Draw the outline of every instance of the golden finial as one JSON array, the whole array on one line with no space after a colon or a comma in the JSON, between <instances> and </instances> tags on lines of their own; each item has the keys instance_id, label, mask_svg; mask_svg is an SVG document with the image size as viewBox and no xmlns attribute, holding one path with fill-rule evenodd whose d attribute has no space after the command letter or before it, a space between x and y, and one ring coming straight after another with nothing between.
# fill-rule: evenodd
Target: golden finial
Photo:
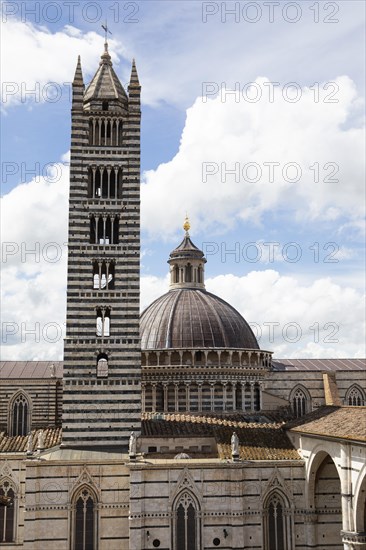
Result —
<instances>
[{"instance_id":1,"label":"golden finial","mask_svg":"<svg viewBox=\"0 0 366 550\"><path fill-rule=\"evenodd\" d=\"M189 218L188 220L188 216L186 213L185 221L183 227L183 228L186 232L188 234L190 227Z\"/></svg>"}]
</instances>

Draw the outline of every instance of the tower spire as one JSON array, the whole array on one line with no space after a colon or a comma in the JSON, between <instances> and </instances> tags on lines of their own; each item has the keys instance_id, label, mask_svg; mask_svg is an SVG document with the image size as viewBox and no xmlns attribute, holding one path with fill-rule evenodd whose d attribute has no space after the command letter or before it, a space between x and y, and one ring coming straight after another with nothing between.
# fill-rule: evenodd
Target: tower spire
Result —
<instances>
[{"instance_id":1,"label":"tower spire","mask_svg":"<svg viewBox=\"0 0 366 550\"><path fill-rule=\"evenodd\" d=\"M84 93L85 88L83 78L80 55L79 54L75 72L74 79L72 85L72 108L78 110L82 109Z\"/></svg>"},{"instance_id":2,"label":"tower spire","mask_svg":"<svg viewBox=\"0 0 366 550\"><path fill-rule=\"evenodd\" d=\"M73 83L74 87L75 85L79 85L84 86L83 76L82 71L81 62L81 58L79 54L77 64L74 77Z\"/></svg>"}]
</instances>

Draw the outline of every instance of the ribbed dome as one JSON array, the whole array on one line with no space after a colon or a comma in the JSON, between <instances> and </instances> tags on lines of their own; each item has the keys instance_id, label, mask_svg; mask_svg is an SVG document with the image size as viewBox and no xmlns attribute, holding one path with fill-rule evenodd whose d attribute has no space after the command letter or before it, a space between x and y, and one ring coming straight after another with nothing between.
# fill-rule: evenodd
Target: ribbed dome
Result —
<instances>
[{"instance_id":1,"label":"ribbed dome","mask_svg":"<svg viewBox=\"0 0 366 550\"><path fill-rule=\"evenodd\" d=\"M140 322L141 350L188 348L236 348L259 349L256 339L249 325L235 309L222 299L204 290L187 288L183 289L172 290L156 300L142 313Z\"/></svg>"}]
</instances>

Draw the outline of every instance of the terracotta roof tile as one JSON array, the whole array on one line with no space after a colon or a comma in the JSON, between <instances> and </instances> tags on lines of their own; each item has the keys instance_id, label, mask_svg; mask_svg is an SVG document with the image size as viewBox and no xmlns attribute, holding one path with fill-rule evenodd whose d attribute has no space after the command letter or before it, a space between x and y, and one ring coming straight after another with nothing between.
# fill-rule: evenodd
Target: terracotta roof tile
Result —
<instances>
[{"instance_id":1,"label":"terracotta roof tile","mask_svg":"<svg viewBox=\"0 0 366 550\"><path fill-rule=\"evenodd\" d=\"M341 407L323 407L296 421L289 422L285 427L292 431L335 438L348 439L359 441L366 442L366 407L353 407L347 406Z\"/></svg>"},{"instance_id":2,"label":"terracotta roof tile","mask_svg":"<svg viewBox=\"0 0 366 550\"><path fill-rule=\"evenodd\" d=\"M244 460L296 460L301 458L292 445L283 427L283 422L257 422L241 420L234 420L229 418L209 416L170 414L162 414L157 417L153 413L144 413L142 424L142 434L146 436L166 437L203 436L210 436L215 438L217 442L219 457L223 459L231 459L231 449L230 442L233 431L237 433L240 444L240 458Z\"/></svg>"},{"instance_id":3,"label":"terracotta roof tile","mask_svg":"<svg viewBox=\"0 0 366 550\"><path fill-rule=\"evenodd\" d=\"M5 452L13 453L16 452L27 452L27 446L28 436L9 436L4 432L0 432L0 453ZM61 435L62 431L61 428L51 427L43 429L45 449L53 447L61 443ZM33 451L37 450L38 435L41 429L32 430L33 442Z\"/></svg>"}]
</instances>

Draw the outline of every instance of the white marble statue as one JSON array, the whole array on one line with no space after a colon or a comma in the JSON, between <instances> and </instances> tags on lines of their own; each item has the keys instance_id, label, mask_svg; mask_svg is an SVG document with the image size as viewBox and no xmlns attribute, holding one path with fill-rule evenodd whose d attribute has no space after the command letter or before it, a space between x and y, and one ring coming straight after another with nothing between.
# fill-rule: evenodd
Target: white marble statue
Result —
<instances>
[{"instance_id":1,"label":"white marble statue","mask_svg":"<svg viewBox=\"0 0 366 550\"><path fill-rule=\"evenodd\" d=\"M45 446L44 443L44 435L43 430L41 430L38 435L37 449L39 450L43 450Z\"/></svg>"},{"instance_id":2,"label":"white marble statue","mask_svg":"<svg viewBox=\"0 0 366 550\"><path fill-rule=\"evenodd\" d=\"M133 458L136 456L137 446L137 439L136 434L132 431L130 436L129 443L129 456Z\"/></svg>"},{"instance_id":3,"label":"white marble statue","mask_svg":"<svg viewBox=\"0 0 366 550\"><path fill-rule=\"evenodd\" d=\"M27 442L27 454L32 454L33 452L33 437L31 432L29 432Z\"/></svg>"},{"instance_id":4,"label":"white marble statue","mask_svg":"<svg viewBox=\"0 0 366 550\"><path fill-rule=\"evenodd\" d=\"M233 432L231 439L231 447L232 457L238 457L239 455L239 439L236 433L237 432Z\"/></svg>"}]
</instances>

